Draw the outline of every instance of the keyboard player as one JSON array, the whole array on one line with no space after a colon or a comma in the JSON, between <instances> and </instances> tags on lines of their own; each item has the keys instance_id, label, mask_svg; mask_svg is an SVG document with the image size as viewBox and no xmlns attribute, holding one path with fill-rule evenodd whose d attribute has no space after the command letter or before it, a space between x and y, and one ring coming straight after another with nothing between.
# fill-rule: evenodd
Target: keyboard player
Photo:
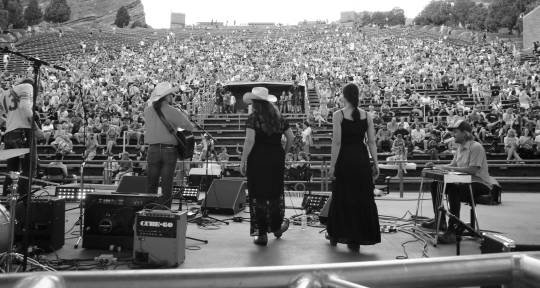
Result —
<instances>
[{"instance_id":1,"label":"keyboard player","mask_svg":"<svg viewBox=\"0 0 540 288\"><path fill-rule=\"evenodd\" d=\"M489 175L486 154L482 144L475 141L472 132L472 128L470 124L464 120L458 120L447 128L452 131L457 146L457 150L451 163L445 166L434 166L435 169L465 173L472 175L472 188L474 197L476 198L481 195L489 194L495 185L499 185L495 179ZM468 184L447 184L446 191L450 208L449 209L452 214L459 218L460 212L461 201L469 202L470 197ZM445 231L444 235L439 237L439 243L447 244L455 242L455 229L456 224L451 218L447 227L446 222L446 216L443 211L440 221L440 230ZM434 212L437 216L437 210L443 197L437 197L437 188L438 182L434 181L431 186L431 192ZM436 229L436 219L421 224L425 228Z\"/></svg>"}]
</instances>

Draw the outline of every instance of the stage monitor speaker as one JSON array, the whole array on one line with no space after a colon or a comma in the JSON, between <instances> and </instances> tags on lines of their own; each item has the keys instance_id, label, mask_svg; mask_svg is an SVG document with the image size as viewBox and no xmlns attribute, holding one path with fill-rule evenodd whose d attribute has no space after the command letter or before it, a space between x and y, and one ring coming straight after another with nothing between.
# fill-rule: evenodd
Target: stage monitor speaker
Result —
<instances>
[{"instance_id":1,"label":"stage monitor speaker","mask_svg":"<svg viewBox=\"0 0 540 288\"><path fill-rule=\"evenodd\" d=\"M203 202L201 208L206 210L211 213L220 214L233 215L243 210L246 202L246 187L247 189L246 181L242 180L222 179L218 180L214 180L210 186L206 194Z\"/></svg>"},{"instance_id":2,"label":"stage monitor speaker","mask_svg":"<svg viewBox=\"0 0 540 288\"><path fill-rule=\"evenodd\" d=\"M332 200L332 195L330 195L327 200L320 212L319 216L319 220L321 224L326 224L328 219L329 210Z\"/></svg>"},{"instance_id":3,"label":"stage monitor speaker","mask_svg":"<svg viewBox=\"0 0 540 288\"><path fill-rule=\"evenodd\" d=\"M115 194L100 192L88 194L85 202L83 248L88 248L108 250L112 248L127 250L131 250L133 246L133 229L135 213L145 208L149 203L156 202L158 199L157 195L151 194L133 195L135 194Z\"/></svg>"},{"instance_id":4,"label":"stage monitor speaker","mask_svg":"<svg viewBox=\"0 0 540 288\"><path fill-rule=\"evenodd\" d=\"M123 177L122 177L118 187L117 188L116 193L131 194L144 194L146 193L147 181L147 177L145 176L125 176Z\"/></svg>"}]
</instances>

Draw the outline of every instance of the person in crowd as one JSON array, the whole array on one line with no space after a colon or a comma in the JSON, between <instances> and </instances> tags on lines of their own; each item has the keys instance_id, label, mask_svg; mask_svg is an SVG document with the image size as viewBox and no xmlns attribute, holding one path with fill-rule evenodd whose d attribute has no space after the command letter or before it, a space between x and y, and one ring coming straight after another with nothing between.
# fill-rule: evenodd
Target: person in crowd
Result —
<instances>
[{"instance_id":1,"label":"person in crowd","mask_svg":"<svg viewBox=\"0 0 540 288\"><path fill-rule=\"evenodd\" d=\"M338 243L346 244L351 251L359 252L360 245L372 245L381 242L380 231L377 208L374 198L374 183L379 175L375 130L372 120L372 116L364 110L359 108L360 92L357 85L351 83L344 86L342 93L344 98L345 108L333 113L333 131L330 175L336 177L333 182L332 201L329 209L327 229L327 237L333 247ZM369 154L376 155L370 160ZM367 145L364 143L367 138Z\"/></svg>"},{"instance_id":2,"label":"person in crowd","mask_svg":"<svg viewBox=\"0 0 540 288\"><path fill-rule=\"evenodd\" d=\"M83 155L83 159L86 161L92 161L95 157L97 153L97 150L99 146L96 135L93 133L89 133L87 136L85 144L85 148L86 148Z\"/></svg>"},{"instance_id":3,"label":"person in crowd","mask_svg":"<svg viewBox=\"0 0 540 288\"><path fill-rule=\"evenodd\" d=\"M504 138L504 143L505 149L507 156L507 161L509 161L513 159L519 161L523 161L518 153L519 144L519 140L516 134L515 130L510 128Z\"/></svg>"},{"instance_id":4,"label":"person in crowd","mask_svg":"<svg viewBox=\"0 0 540 288\"><path fill-rule=\"evenodd\" d=\"M466 120L459 120L447 128L451 129L458 147L453 159L449 165L435 166L435 168L448 171L452 171L470 174L472 175L472 186L473 194L475 198L481 195L491 194L491 190L500 185L495 179L489 175L486 152L481 144L473 140L472 127ZM462 199L470 199L469 184L457 184L451 183L446 185L446 192L450 206L449 212L459 218ZM422 227L430 229L435 229L438 223L440 230L446 231L443 235L438 237L439 243L444 244L456 243L456 236L457 222L451 218L447 226L446 215L443 211L439 220L435 219L422 223ZM440 185L439 181L434 181L431 186L431 190L434 214L439 216L438 209L442 200L442 195L439 194L438 185Z\"/></svg>"},{"instance_id":5,"label":"person in crowd","mask_svg":"<svg viewBox=\"0 0 540 288\"><path fill-rule=\"evenodd\" d=\"M308 121L304 121L303 125L303 129L301 133L302 137L303 148L302 151L309 154L310 152L310 148L313 144L313 131L309 122Z\"/></svg>"},{"instance_id":6,"label":"person in crowd","mask_svg":"<svg viewBox=\"0 0 540 288\"><path fill-rule=\"evenodd\" d=\"M250 216L250 235L256 237L254 241L256 245L266 246L268 241L267 233L272 232L277 239L288 229L288 220L284 219L284 179L285 157L292 145L294 136L288 124L273 104L277 101L276 97L270 94L266 88L260 87L254 87L250 93L246 93L243 98L245 103L252 106L254 112L249 115L246 125L246 138L241 159L241 171L243 175L247 175L247 183L249 196ZM286 135L286 141L285 150L281 145L281 136Z\"/></svg>"},{"instance_id":7,"label":"person in crowd","mask_svg":"<svg viewBox=\"0 0 540 288\"><path fill-rule=\"evenodd\" d=\"M162 194L160 204L170 207L172 203L172 197L173 179L178 157L177 142L176 138L167 127L164 121L167 121L173 129L173 132L180 128L189 131L194 129L193 125L185 114L172 106L173 102L173 94L177 92L177 88L173 88L171 84L167 82L161 82L156 85L148 102L148 106L144 109L145 132L144 136L145 142L149 147L147 157L148 164L147 171L147 193L157 194L159 184L161 183ZM163 118L159 116L163 114Z\"/></svg>"},{"instance_id":8,"label":"person in crowd","mask_svg":"<svg viewBox=\"0 0 540 288\"><path fill-rule=\"evenodd\" d=\"M535 149L534 136L533 132L527 128L523 128L523 132L518 141L518 155L523 155L524 158L529 159L533 158L534 156Z\"/></svg>"},{"instance_id":9,"label":"person in crowd","mask_svg":"<svg viewBox=\"0 0 540 288\"><path fill-rule=\"evenodd\" d=\"M67 165L62 162L64 156L60 153L56 153L53 161L50 162L47 167L50 168L58 168L62 170L62 175L47 175L47 181L63 180L67 178L68 178L68 169Z\"/></svg>"},{"instance_id":10,"label":"person in crowd","mask_svg":"<svg viewBox=\"0 0 540 288\"><path fill-rule=\"evenodd\" d=\"M133 161L129 158L129 154L128 152L124 152L120 154L120 159L118 162L118 170L115 177L115 183L119 183L124 176L129 176L133 171Z\"/></svg>"}]
</instances>

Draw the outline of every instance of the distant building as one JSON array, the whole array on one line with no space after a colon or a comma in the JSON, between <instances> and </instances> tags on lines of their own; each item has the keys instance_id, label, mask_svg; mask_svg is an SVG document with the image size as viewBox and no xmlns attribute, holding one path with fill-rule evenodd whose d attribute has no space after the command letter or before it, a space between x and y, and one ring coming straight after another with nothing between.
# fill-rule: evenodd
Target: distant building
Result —
<instances>
[{"instance_id":1,"label":"distant building","mask_svg":"<svg viewBox=\"0 0 540 288\"><path fill-rule=\"evenodd\" d=\"M277 25L273 22L251 22L247 24L249 25L247 26L256 27L272 27Z\"/></svg>"},{"instance_id":2,"label":"distant building","mask_svg":"<svg viewBox=\"0 0 540 288\"><path fill-rule=\"evenodd\" d=\"M204 28L217 27L223 27L224 25L224 23L222 22L216 22L213 21L209 22L197 22L197 26Z\"/></svg>"},{"instance_id":3,"label":"distant building","mask_svg":"<svg viewBox=\"0 0 540 288\"><path fill-rule=\"evenodd\" d=\"M174 29L185 28L186 24L185 18L185 14L183 13L171 13L171 29Z\"/></svg>"},{"instance_id":4,"label":"distant building","mask_svg":"<svg viewBox=\"0 0 540 288\"><path fill-rule=\"evenodd\" d=\"M523 17L523 49L526 50L532 49L534 47L533 44L536 41L540 41L540 5Z\"/></svg>"},{"instance_id":5,"label":"distant building","mask_svg":"<svg viewBox=\"0 0 540 288\"><path fill-rule=\"evenodd\" d=\"M357 14L355 11L344 11L346 12L341 12L340 22L342 23L353 22L356 20L358 15Z\"/></svg>"}]
</instances>

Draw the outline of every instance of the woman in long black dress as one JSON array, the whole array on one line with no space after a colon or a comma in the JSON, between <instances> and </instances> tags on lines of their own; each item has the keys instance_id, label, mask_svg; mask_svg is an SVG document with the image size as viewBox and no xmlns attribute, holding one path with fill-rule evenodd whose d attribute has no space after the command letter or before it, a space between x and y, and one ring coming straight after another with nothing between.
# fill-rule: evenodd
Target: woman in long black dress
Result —
<instances>
[{"instance_id":1,"label":"woman in long black dress","mask_svg":"<svg viewBox=\"0 0 540 288\"><path fill-rule=\"evenodd\" d=\"M275 96L268 94L268 89L261 87L254 87L251 93L244 94L244 102L252 105L252 112L249 116L246 125L246 136L241 163L241 170L243 175L247 175L247 181L251 221L250 234L256 237L254 244L266 246L268 240L267 233L273 232L276 238L280 238L283 233L288 227L288 221L284 220L284 182L285 154L290 149L294 136L286 121L282 118L278 110L272 103L277 100ZM287 141L284 149L281 143L282 134L285 134Z\"/></svg>"},{"instance_id":2,"label":"woman in long black dress","mask_svg":"<svg viewBox=\"0 0 540 288\"><path fill-rule=\"evenodd\" d=\"M359 101L359 89L356 85L351 83L342 88L345 108L334 113L333 121L332 155L331 162L330 175L334 175L332 199L329 211L327 229L327 236L332 246L342 243L347 244L350 250L358 252L361 245L371 245L381 242L380 229L377 209L373 193L375 180L379 174L376 143L373 121L371 115L358 107ZM373 157L374 166L370 166L369 151ZM365 142L367 137L367 147Z\"/></svg>"}]
</instances>

